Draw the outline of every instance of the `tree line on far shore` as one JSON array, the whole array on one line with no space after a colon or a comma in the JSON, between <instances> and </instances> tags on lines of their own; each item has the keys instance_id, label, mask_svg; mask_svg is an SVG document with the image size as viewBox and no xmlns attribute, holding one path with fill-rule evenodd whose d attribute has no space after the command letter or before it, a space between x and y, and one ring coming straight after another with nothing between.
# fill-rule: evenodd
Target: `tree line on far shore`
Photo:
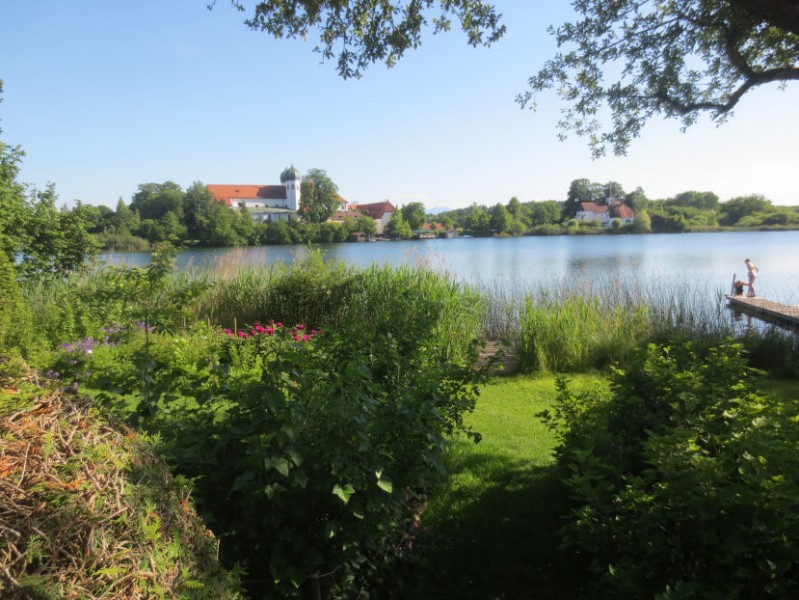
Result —
<instances>
[{"instance_id":1,"label":"tree line on far shore","mask_svg":"<svg viewBox=\"0 0 799 600\"><path fill-rule=\"evenodd\" d=\"M335 221L330 220L341 200L336 185L322 169L310 169L303 179L303 207L300 217L286 222L258 222L243 210L234 210L218 202L203 183L195 182L185 190L173 182L141 184L129 204L120 197L115 208L77 203L71 208L57 208L58 197L53 183L42 192L17 181L22 149L0 143L0 249L17 262L21 273L67 272L82 264L85 258L98 250L145 251L161 241L180 246L220 247L302 243L344 242L357 231L371 237L378 230L375 221L367 216L351 216ZM505 236L597 233L601 231L641 233L708 231L723 229L799 229L799 207L774 206L771 201L760 195L739 196L722 202L714 192L687 191L666 199L649 200L640 187L628 193L616 182L601 184L585 179L572 180L565 201L550 200L522 202L514 196L506 204L484 205L478 204L433 215L418 201L399 207L382 234L386 237L408 239L420 233L427 224L429 232L457 230L461 234L480 236ZM635 211L635 223L612 222L606 231L596 222L578 221L575 217L580 202L603 202L611 199L623 202Z\"/></svg>"},{"instance_id":2,"label":"tree line on far shore","mask_svg":"<svg viewBox=\"0 0 799 600\"><path fill-rule=\"evenodd\" d=\"M507 204L498 203L490 207L474 203L468 207L439 213L433 218L452 224L456 229L476 235L539 235L592 233L602 230L599 221L579 221L575 218L581 202L605 203L610 199L624 203L635 211L635 223L624 225L619 221L611 223L610 231L638 233L673 233L693 231L710 231L731 228L738 229L799 228L799 206L776 206L762 195L749 195L732 198L722 203L714 192L685 191L667 199L649 199L640 187L629 193L617 182L599 183L584 179L575 179L570 185L565 201L550 200L522 202L514 196Z\"/></svg>"},{"instance_id":3,"label":"tree line on far shore","mask_svg":"<svg viewBox=\"0 0 799 600\"><path fill-rule=\"evenodd\" d=\"M577 221L575 216L581 202L605 203L609 198L623 202L635 211L635 223L611 222L610 232L669 233L725 229L799 228L799 207L776 206L762 195L739 196L722 202L714 192L687 191L665 199L649 199L640 187L629 193L616 181L602 184L585 179L576 179L571 183L565 200L521 201L514 196L508 202L491 205L477 204L436 214L427 214L422 202L412 202L400 207L386 226L384 236L408 240L418 234L427 223L431 230L456 230L463 234L513 236L595 233L602 229L597 221ZM316 185L316 195L303 193L303 211L300 218L285 222L261 222L254 220L243 210L232 210L217 201L203 184L197 181L184 191L174 182L141 184L128 205L120 198L115 209L78 203L71 211L78 214L100 247L112 250L146 250L151 244L166 241L186 245L217 247L275 244L345 242L357 231L372 237L376 232L376 224L369 216L350 217L335 222L328 220L333 214L337 188L322 169L312 169L308 180L303 179L303 187L309 191L317 179L326 185ZM327 189L326 195L317 191Z\"/></svg>"}]
</instances>

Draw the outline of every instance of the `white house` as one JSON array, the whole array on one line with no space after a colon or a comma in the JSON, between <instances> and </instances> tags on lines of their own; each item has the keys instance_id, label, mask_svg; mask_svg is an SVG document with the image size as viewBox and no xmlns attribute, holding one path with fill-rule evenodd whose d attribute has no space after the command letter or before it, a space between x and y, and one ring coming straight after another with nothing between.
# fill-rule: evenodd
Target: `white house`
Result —
<instances>
[{"instance_id":1,"label":"white house","mask_svg":"<svg viewBox=\"0 0 799 600\"><path fill-rule=\"evenodd\" d=\"M271 222L280 220L287 221L296 217L301 208L301 173L292 165L280 174L280 185L222 184L208 184L207 188L218 201L233 209L245 209L254 220Z\"/></svg>"},{"instance_id":2,"label":"white house","mask_svg":"<svg viewBox=\"0 0 799 600\"><path fill-rule=\"evenodd\" d=\"M377 234L382 234L386 226L397 209L387 199L381 202L365 204L351 204L350 209L371 217L375 222Z\"/></svg>"},{"instance_id":3,"label":"white house","mask_svg":"<svg viewBox=\"0 0 799 600\"><path fill-rule=\"evenodd\" d=\"M575 216L578 221L591 221L598 220L603 227L610 227L614 219L618 219L624 224L634 223L635 219L634 211L627 205L617 200L609 198L606 204L600 204L592 202L581 202Z\"/></svg>"}]
</instances>

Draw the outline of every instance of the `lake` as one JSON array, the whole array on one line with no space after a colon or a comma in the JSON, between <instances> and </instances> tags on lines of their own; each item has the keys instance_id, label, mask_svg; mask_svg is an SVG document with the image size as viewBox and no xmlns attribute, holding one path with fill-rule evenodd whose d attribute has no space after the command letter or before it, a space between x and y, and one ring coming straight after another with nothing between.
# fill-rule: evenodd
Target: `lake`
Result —
<instances>
[{"instance_id":1,"label":"lake","mask_svg":"<svg viewBox=\"0 0 799 600\"><path fill-rule=\"evenodd\" d=\"M535 236L512 238L471 238L332 244L318 245L327 259L344 261L357 266L367 266L373 263L395 265L428 265L470 284L487 285L494 288L523 289L548 284L586 285L596 281L613 281L672 286L710 294L728 293L733 274L746 281L744 258L751 258L760 268L757 284L758 295L780 302L799 303L799 231L780 232L733 232L637 235ZM178 256L178 267L213 268L222 264L267 265L279 262L290 264L308 255L308 247L300 245L224 249L200 249L187 251ZM99 260L116 265L142 266L149 261L149 253L103 253Z\"/></svg>"}]
</instances>

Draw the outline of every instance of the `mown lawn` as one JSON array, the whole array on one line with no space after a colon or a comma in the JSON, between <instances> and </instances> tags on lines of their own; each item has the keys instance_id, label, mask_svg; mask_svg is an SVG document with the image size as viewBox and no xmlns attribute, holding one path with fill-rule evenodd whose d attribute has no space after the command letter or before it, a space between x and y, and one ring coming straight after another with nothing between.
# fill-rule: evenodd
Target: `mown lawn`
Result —
<instances>
[{"instance_id":1,"label":"mown lawn","mask_svg":"<svg viewBox=\"0 0 799 600\"><path fill-rule=\"evenodd\" d=\"M415 542L414 558L406 575L405 597L419 599L482 599L571 598L579 596L579 585L583 578L579 564L558 552L557 532L566 501L563 488L554 473L552 451L556 439L535 414L550 406L555 396L555 378L498 378L485 387L475 412L469 416L468 423L484 436L479 444L463 439L454 440L450 451L448 464L451 474L446 484L434 492L422 520L422 533ZM607 384L601 376L584 375L573 378L574 389Z\"/></svg>"},{"instance_id":2,"label":"mown lawn","mask_svg":"<svg viewBox=\"0 0 799 600\"><path fill-rule=\"evenodd\" d=\"M579 558L559 552L557 531L568 508L568 500L555 472L552 452L556 439L535 414L551 406L556 393L554 377L530 378L520 377L495 379L485 387L475 411L466 421L484 436L479 445L463 438L453 441L448 458L451 475L446 483L432 494L422 520L422 532L415 541L407 569L401 576L404 580L402 597L418 600L463 599L485 600L566 599L580 598L584 575ZM764 393L788 400L799 396L799 380L766 378L759 384ZM572 378L572 389L579 390L598 385L607 386L607 379L599 375L581 375Z\"/></svg>"}]
</instances>

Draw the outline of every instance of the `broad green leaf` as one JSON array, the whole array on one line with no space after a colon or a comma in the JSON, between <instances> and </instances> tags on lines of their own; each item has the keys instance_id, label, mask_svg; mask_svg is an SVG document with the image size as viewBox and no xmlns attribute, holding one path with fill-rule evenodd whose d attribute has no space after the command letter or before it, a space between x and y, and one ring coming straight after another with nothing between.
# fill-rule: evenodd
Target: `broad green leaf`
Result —
<instances>
[{"instance_id":1,"label":"broad green leaf","mask_svg":"<svg viewBox=\"0 0 799 600\"><path fill-rule=\"evenodd\" d=\"M289 449L288 454L295 466L299 466L302 464L303 460L302 456L294 449Z\"/></svg>"},{"instance_id":2,"label":"broad green leaf","mask_svg":"<svg viewBox=\"0 0 799 600\"><path fill-rule=\"evenodd\" d=\"M253 473L250 471L248 471L236 477L231 488L231 492L235 492L243 487L253 479Z\"/></svg>"},{"instance_id":3,"label":"broad green leaf","mask_svg":"<svg viewBox=\"0 0 799 600\"><path fill-rule=\"evenodd\" d=\"M393 493L393 485L391 481L387 479L378 479L377 484L380 489L389 494Z\"/></svg>"},{"instance_id":4,"label":"broad green leaf","mask_svg":"<svg viewBox=\"0 0 799 600\"><path fill-rule=\"evenodd\" d=\"M337 484L333 487L332 493L342 500L344 504L348 503L351 496L355 493L355 490L350 483L343 487Z\"/></svg>"},{"instance_id":5,"label":"broad green leaf","mask_svg":"<svg viewBox=\"0 0 799 600\"><path fill-rule=\"evenodd\" d=\"M288 460L284 458L268 458L264 460L266 469L273 468L277 471L284 476L288 476L290 466Z\"/></svg>"}]
</instances>

